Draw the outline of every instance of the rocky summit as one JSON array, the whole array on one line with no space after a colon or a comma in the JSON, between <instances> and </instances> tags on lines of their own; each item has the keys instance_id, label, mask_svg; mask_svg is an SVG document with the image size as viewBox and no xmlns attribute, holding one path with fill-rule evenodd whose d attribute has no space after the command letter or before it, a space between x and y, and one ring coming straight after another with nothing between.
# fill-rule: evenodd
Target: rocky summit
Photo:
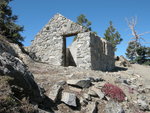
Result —
<instances>
[{"instance_id":1,"label":"rocky summit","mask_svg":"<svg viewBox=\"0 0 150 113\"><path fill-rule=\"evenodd\" d=\"M57 27L55 23L59 24L60 20L63 24L62 20L66 22L66 26L59 30L60 27L58 25L58 30L59 34L55 33L55 29L53 29L52 33L60 38L59 40L63 41L61 36L66 36L73 33L78 33L78 36L82 37L86 36L87 39L95 41L95 35L89 32L85 34L86 30L81 27L83 26L76 26L76 24L60 15L56 15L50 22L51 24L46 27L37 36L31 47L21 47L16 44L8 42L7 40L0 38L0 113L150 113L150 67L148 66L136 64L131 64L123 57L117 58L114 66L115 59L109 48L109 44L106 42L106 47L103 54L101 58L107 57L104 59L98 59L97 50L98 43L95 45L86 45L90 43L81 38L78 42L73 43L78 43L76 47L79 47L80 44L85 47L86 52L90 52L86 47L90 47L92 53L96 54L95 58L92 54L86 56L85 51L81 54L80 48L78 48L78 52L73 53L74 61L75 65L60 65L69 63L62 56L62 47L61 52L55 51L54 53L50 54L48 50L53 49L51 46L47 48L47 43L40 48L39 45L44 44L45 36L43 40L38 37L48 35L44 30L49 30L53 28L53 26ZM58 50L60 50L57 46L60 44L57 37L53 37L53 41L56 40L55 45ZM40 49L44 50L47 52L42 51L42 52L38 51ZM73 61L70 57L69 64ZM100 60L105 60L98 64ZM33 51L38 52L34 55ZM109 61L113 59L110 64L109 66ZM71 50L74 44L69 48ZM68 29L71 30L68 34ZM38 45L37 48L33 45ZM51 59L47 59L48 56ZM92 58L92 60L86 60ZM101 42L100 40L96 42ZM94 48L96 49L94 52ZM60 34L62 33L65 35ZM106 59L110 58L109 60Z\"/></svg>"}]
</instances>

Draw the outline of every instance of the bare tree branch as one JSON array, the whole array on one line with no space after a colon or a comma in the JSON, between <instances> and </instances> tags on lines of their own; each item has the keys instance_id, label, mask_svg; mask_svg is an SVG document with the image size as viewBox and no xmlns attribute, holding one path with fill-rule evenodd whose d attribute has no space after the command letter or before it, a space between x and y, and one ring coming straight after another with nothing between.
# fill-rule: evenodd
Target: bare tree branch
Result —
<instances>
[{"instance_id":1,"label":"bare tree branch","mask_svg":"<svg viewBox=\"0 0 150 113\"><path fill-rule=\"evenodd\" d=\"M145 32L140 34L137 36L141 36L145 34L150 33L150 32Z\"/></svg>"}]
</instances>

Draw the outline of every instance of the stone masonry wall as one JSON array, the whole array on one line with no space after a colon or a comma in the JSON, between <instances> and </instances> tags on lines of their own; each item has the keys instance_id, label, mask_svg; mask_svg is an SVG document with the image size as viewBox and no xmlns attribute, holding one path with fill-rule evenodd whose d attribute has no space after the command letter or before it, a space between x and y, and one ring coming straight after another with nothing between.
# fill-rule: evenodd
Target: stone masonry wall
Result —
<instances>
[{"instance_id":1,"label":"stone masonry wall","mask_svg":"<svg viewBox=\"0 0 150 113\"><path fill-rule=\"evenodd\" d=\"M76 59L77 65L76 63L77 67L81 67L87 69L91 69L91 64L92 66L91 61L91 53L90 42L91 44L90 39L90 32L84 32L86 33L81 33L77 35L77 41L76 39L77 43L77 51L76 55L77 59L76 57L77 61Z\"/></svg>"},{"instance_id":2,"label":"stone masonry wall","mask_svg":"<svg viewBox=\"0 0 150 113\"><path fill-rule=\"evenodd\" d=\"M69 47L72 55L75 60L77 67L81 67L86 69L101 70L105 71L108 70L112 70L114 67L114 54L113 49L110 43L103 39L90 32L87 32L83 33L79 33L77 36L77 40L73 42L71 46Z\"/></svg>"},{"instance_id":3,"label":"stone masonry wall","mask_svg":"<svg viewBox=\"0 0 150 113\"><path fill-rule=\"evenodd\" d=\"M91 33L91 46L90 44L91 48L91 64L92 64L91 68L95 70L101 70L105 71L107 70L111 70L113 69L115 65L113 64L115 63L114 58L114 54L112 45L107 41Z\"/></svg>"},{"instance_id":4,"label":"stone masonry wall","mask_svg":"<svg viewBox=\"0 0 150 113\"><path fill-rule=\"evenodd\" d=\"M87 31L83 27L75 23L63 16L59 14L56 14L43 28L36 36L34 41L33 41L31 46L30 48L30 52L32 52L37 58L39 60L42 62L44 62L55 65L65 65L65 45L64 38L67 36L75 35L81 32Z\"/></svg>"}]
</instances>

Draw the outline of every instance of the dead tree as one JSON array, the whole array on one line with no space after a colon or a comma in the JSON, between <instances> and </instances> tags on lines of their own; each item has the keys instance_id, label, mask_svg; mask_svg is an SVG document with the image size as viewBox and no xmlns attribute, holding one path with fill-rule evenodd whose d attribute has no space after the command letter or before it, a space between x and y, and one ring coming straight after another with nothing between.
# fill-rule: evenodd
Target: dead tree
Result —
<instances>
[{"instance_id":1,"label":"dead tree","mask_svg":"<svg viewBox=\"0 0 150 113\"><path fill-rule=\"evenodd\" d=\"M133 17L130 19L126 19L128 26L131 30L132 32L132 36L134 37L131 37L131 41L128 42L130 43L131 42L135 42L135 51L134 49L136 56L138 56L136 52L136 48L137 49L140 43L141 46L140 40L143 40L146 44L146 40L145 42L144 38L140 37L147 33L150 33L150 32L145 32L140 34L139 35L135 29L137 22L137 17Z\"/></svg>"}]
</instances>

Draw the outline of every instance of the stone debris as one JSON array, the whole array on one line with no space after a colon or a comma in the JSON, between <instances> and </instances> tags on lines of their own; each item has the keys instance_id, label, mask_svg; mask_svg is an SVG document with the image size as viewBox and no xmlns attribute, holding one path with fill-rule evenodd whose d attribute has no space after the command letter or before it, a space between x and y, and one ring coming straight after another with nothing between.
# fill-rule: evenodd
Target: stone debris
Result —
<instances>
[{"instance_id":1,"label":"stone debris","mask_svg":"<svg viewBox=\"0 0 150 113\"><path fill-rule=\"evenodd\" d=\"M119 63L120 66L127 67L131 67L131 65L129 61L123 56L122 55L120 56L118 58L118 55L116 59L117 63Z\"/></svg>"},{"instance_id":2,"label":"stone debris","mask_svg":"<svg viewBox=\"0 0 150 113\"><path fill-rule=\"evenodd\" d=\"M120 107L119 103L113 101L109 101L106 105L105 109L105 113L125 113L125 112L121 106Z\"/></svg>"},{"instance_id":3,"label":"stone debris","mask_svg":"<svg viewBox=\"0 0 150 113\"><path fill-rule=\"evenodd\" d=\"M65 80L61 80L57 82L57 85L63 86L67 83L66 82Z\"/></svg>"},{"instance_id":4,"label":"stone debris","mask_svg":"<svg viewBox=\"0 0 150 113\"><path fill-rule=\"evenodd\" d=\"M98 97L97 93L94 91L90 89L89 90L87 94L94 97Z\"/></svg>"},{"instance_id":5,"label":"stone debris","mask_svg":"<svg viewBox=\"0 0 150 113\"><path fill-rule=\"evenodd\" d=\"M57 101L60 96L60 91L62 90L62 86L55 84L50 90L48 96L49 98L55 102Z\"/></svg>"},{"instance_id":6,"label":"stone debris","mask_svg":"<svg viewBox=\"0 0 150 113\"><path fill-rule=\"evenodd\" d=\"M82 79L74 79L72 80L67 80L67 84L70 85L77 87L84 88L89 88L91 85L91 81L90 80Z\"/></svg>"},{"instance_id":7,"label":"stone debris","mask_svg":"<svg viewBox=\"0 0 150 113\"><path fill-rule=\"evenodd\" d=\"M105 80L101 78L96 77L98 78L89 77L85 79L92 81L90 82L101 82Z\"/></svg>"},{"instance_id":8,"label":"stone debris","mask_svg":"<svg viewBox=\"0 0 150 113\"><path fill-rule=\"evenodd\" d=\"M145 111L146 109L146 111L149 110L150 110L149 107L148 103L146 103L146 101L139 99L138 98L137 102L140 109L141 110Z\"/></svg>"},{"instance_id":9,"label":"stone debris","mask_svg":"<svg viewBox=\"0 0 150 113\"><path fill-rule=\"evenodd\" d=\"M83 99L81 96L80 101L81 106L85 106L84 107L88 104L88 100L84 99Z\"/></svg>"},{"instance_id":10,"label":"stone debris","mask_svg":"<svg viewBox=\"0 0 150 113\"><path fill-rule=\"evenodd\" d=\"M87 107L86 112L87 113L98 113L97 106L98 103L96 102L91 102L87 105L86 109Z\"/></svg>"},{"instance_id":11,"label":"stone debris","mask_svg":"<svg viewBox=\"0 0 150 113\"><path fill-rule=\"evenodd\" d=\"M83 94L84 99L89 100L87 101L91 101L92 100L90 95L86 93Z\"/></svg>"},{"instance_id":12,"label":"stone debris","mask_svg":"<svg viewBox=\"0 0 150 113\"><path fill-rule=\"evenodd\" d=\"M92 90L97 94L100 99L103 99L105 95L104 94L100 89L93 87L90 89Z\"/></svg>"},{"instance_id":13,"label":"stone debris","mask_svg":"<svg viewBox=\"0 0 150 113\"><path fill-rule=\"evenodd\" d=\"M62 93L62 97L61 101L70 106L77 107L77 101L76 103L77 98L75 94L73 93L64 92Z\"/></svg>"},{"instance_id":14,"label":"stone debris","mask_svg":"<svg viewBox=\"0 0 150 113\"><path fill-rule=\"evenodd\" d=\"M115 81L115 83L123 83L127 85L131 85L132 82L130 82L132 81L126 78L123 78L119 76Z\"/></svg>"}]
</instances>

